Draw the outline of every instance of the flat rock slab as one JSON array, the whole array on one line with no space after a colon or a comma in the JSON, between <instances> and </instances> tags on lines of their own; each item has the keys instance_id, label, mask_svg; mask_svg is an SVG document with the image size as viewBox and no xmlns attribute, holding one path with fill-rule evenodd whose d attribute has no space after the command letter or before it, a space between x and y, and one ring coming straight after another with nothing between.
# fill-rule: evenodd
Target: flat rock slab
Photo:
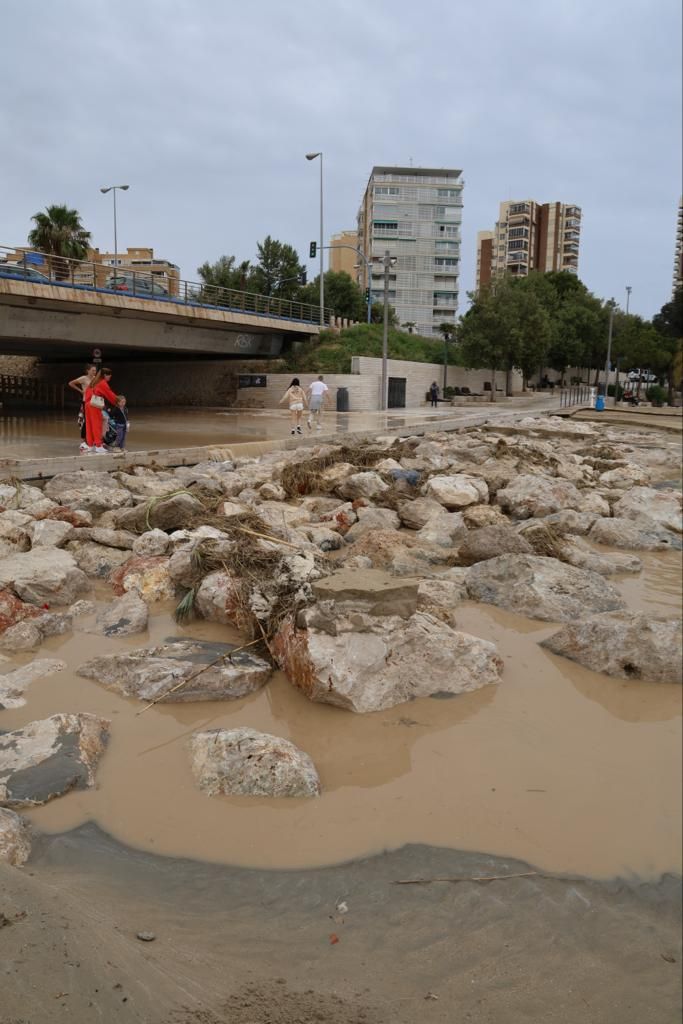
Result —
<instances>
[{"instance_id":1,"label":"flat rock slab","mask_svg":"<svg viewBox=\"0 0 683 1024\"><path fill-rule=\"evenodd\" d=\"M66 668L66 663L58 659L51 658L37 659L8 673L0 675L0 710L22 707L26 702L24 694L28 687L34 680L62 671Z\"/></svg>"},{"instance_id":2,"label":"flat rock slab","mask_svg":"<svg viewBox=\"0 0 683 1024\"><path fill-rule=\"evenodd\" d=\"M634 520L621 516L610 518L601 518L596 521L588 535L590 540L605 545L627 550L636 550L657 551L681 548L681 537L652 520L648 520L644 517Z\"/></svg>"},{"instance_id":3,"label":"flat rock slab","mask_svg":"<svg viewBox=\"0 0 683 1024\"><path fill-rule=\"evenodd\" d=\"M467 590L471 599L501 607L533 619L564 622L578 620L595 613L624 609L625 604L618 591L600 575L562 563L554 558L528 555L503 555L471 566L467 578Z\"/></svg>"},{"instance_id":4,"label":"flat rock slab","mask_svg":"<svg viewBox=\"0 0 683 1024\"><path fill-rule=\"evenodd\" d=\"M503 554L533 554L533 549L530 543L510 525L506 524L485 526L469 531L460 545L458 551L458 559L461 565L467 566L496 557Z\"/></svg>"},{"instance_id":5,"label":"flat rock slab","mask_svg":"<svg viewBox=\"0 0 683 1024\"><path fill-rule=\"evenodd\" d=\"M121 694L146 701L159 700L167 703L237 699L257 691L269 680L272 669L267 661L248 650L237 651L230 657L236 645L226 644L209 644L193 640L170 639L160 646L101 656L90 660L78 669L78 675L92 679ZM171 689L184 680L188 682L171 694Z\"/></svg>"},{"instance_id":6,"label":"flat rock slab","mask_svg":"<svg viewBox=\"0 0 683 1024\"><path fill-rule=\"evenodd\" d=\"M14 808L39 806L74 789L90 788L94 784L97 765L106 745L110 722L91 714L74 714L57 714L45 719L32 722L20 729L0 734L0 805Z\"/></svg>"},{"instance_id":7,"label":"flat rock slab","mask_svg":"<svg viewBox=\"0 0 683 1024\"><path fill-rule=\"evenodd\" d=\"M31 851L31 834L30 827L27 821L15 812L6 808L0 808L0 862L15 866L21 866L27 861Z\"/></svg>"},{"instance_id":8,"label":"flat rock slab","mask_svg":"<svg viewBox=\"0 0 683 1024\"><path fill-rule=\"evenodd\" d=\"M468 692L499 681L503 663L493 643L455 630L427 613L418 612L409 618L369 616L360 612L336 613L325 602L301 612L298 622L302 628L296 628L291 621L285 622L271 644L272 650L291 682L314 701L331 704L356 712L378 711L421 697Z\"/></svg>"},{"instance_id":9,"label":"flat rock slab","mask_svg":"<svg viewBox=\"0 0 683 1024\"><path fill-rule=\"evenodd\" d=\"M593 616L580 622L570 623L542 642L541 646L594 670L608 675L656 683L682 683L681 652L683 645L681 620L654 618L641 613L615 612Z\"/></svg>"},{"instance_id":10,"label":"flat rock slab","mask_svg":"<svg viewBox=\"0 0 683 1024\"><path fill-rule=\"evenodd\" d=\"M63 506L86 511L96 514L111 510L119 509L132 504L132 498L129 492L118 483L114 476L107 473L83 470L70 473L59 474L48 481L45 488L45 495Z\"/></svg>"},{"instance_id":11,"label":"flat rock slab","mask_svg":"<svg viewBox=\"0 0 683 1024\"><path fill-rule=\"evenodd\" d=\"M200 789L209 796L224 795L239 795L273 797L314 797L319 795L321 787L317 771L310 756L285 739L248 728L206 730L194 734L190 741L193 774Z\"/></svg>"},{"instance_id":12,"label":"flat rock slab","mask_svg":"<svg viewBox=\"0 0 683 1024\"><path fill-rule=\"evenodd\" d=\"M24 601L38 605L70 605L79 596L89 589L89 582L85 574L79 569L73 556L68 552L58 548L39 548L0 560L0 588L8 588Z\"/></svg>"},{"instance_id":13,"label":"flat rock slab","mask_svg":"<svg viewBox=\"0 0 683 1024\"><path fill-rule=\"evenodd\" d=\"M380 570L370 569L363 570L353 569L343 569L312 583L313 594L319 601L332 600L338 606L360 607L368 614L377 616L392 615L409 618L417 609L419 579L398 578Z\"/></svg>"}]
</instances>

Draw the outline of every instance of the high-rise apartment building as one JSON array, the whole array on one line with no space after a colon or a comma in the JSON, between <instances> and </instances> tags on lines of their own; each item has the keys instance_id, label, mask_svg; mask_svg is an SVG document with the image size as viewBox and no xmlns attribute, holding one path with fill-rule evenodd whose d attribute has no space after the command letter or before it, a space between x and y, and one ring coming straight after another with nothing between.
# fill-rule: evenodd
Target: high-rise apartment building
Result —
<instances>
[{"instance_id":1,"label":"high-rise apartment building","mask_svg":"<svg viewBox=\"0 0 683 1024\"><path fill-rule=\"evenodd\" d=\"M374 261L371 284L373 301L383 302L384 270L381 261L387 250L396 260L389 277L389 303L395 308L400 324L411 323L417 333L436 336L440 324L454 320L458 305L463 180L461 170L453 169L375 166L372 171L358 214L358 245L366 259ZM368 287L367 270L364 266L359 274L362 287Z\"/></svg>"},{"instance_id":2,"label":"high-rise apartment building","mask_svg":"<svg viewBox=\"0 0 683 1024\"><path fill-rule=\"evenodd\" d=\"M487 285L493 277L506 273L512 276L526 276L532 271L568 271L577 274L581 223L581 208L575 205L557 202L540 204L533 200L508 200L500 204L498 221L493 232L479 232L477 240L477 290Z\"/></svg>"},{"instance_id":3,"label":"high-rise apartment building","mask_svg":"<svg viewBox=\"0 0 683 1024\"><path fill-rule=\"evenodd\" d=\"M673 281L673 292L683 285L683 197L679 201L677 221Z\"/></svg>"},{"instance_id":4,"label":"high-rise apartment building","mask_svg":"<svg viewBox=\"0 0 683 1024\"><path fill-rule=\"evenodd\" d=\"M329 270L335 272L344 272L348 274L356 281L357 275L357 265L360 263L358 253L354 251L358 246L357 231L349 230L332 235L330 240L329 257Z\"/></svg>"}]
</instances>

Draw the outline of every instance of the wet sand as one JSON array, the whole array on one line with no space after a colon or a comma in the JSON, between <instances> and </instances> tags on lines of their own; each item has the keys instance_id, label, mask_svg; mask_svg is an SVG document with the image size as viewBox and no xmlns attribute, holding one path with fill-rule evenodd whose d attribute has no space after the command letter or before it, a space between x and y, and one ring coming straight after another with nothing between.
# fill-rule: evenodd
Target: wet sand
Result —
<instances>
[{"instance_id":1,"label":"wet sand","mask_svg":"<svg viewBox=\"0 0 683 1024\"><path fill-rule=\"evenodd\" d=\"M173 635L237 641L236 632L202 621L180 628L171 619L171 606L151 619L149 635L111 641L81 633L49 639L40 652L65 659L68 670L31 684L26 707L3 713L3 728L10 729L59 711L90 711L112 720L110 745L99 767L96 790L72 793L28 814L39 829L55 833L92 821L127 845L159 853L262 868L298 868L332 864L417 842L516 857L549 872L574 872L597 878L634 874L647 878L681 870L681 775L671 767L681 762L681 687L613 679L592 672L537 646L555 627L483 605L464 604L456 611L458 628L495 641L506 664L500 685L448 700L425 699L365 717L307 701L279 672L259 694L234 702L160 705L139 716L141 705L74 674L77 667L96 653L150 645ZM289 738L312 756L321 776L323 795L315 801L204 797L193 785L186 746L190 733L201 728L246 725ZM646 554L641 577L615 578L630 607L671 615L680 612L680 553Z\"/></svg>"}]
</instances>

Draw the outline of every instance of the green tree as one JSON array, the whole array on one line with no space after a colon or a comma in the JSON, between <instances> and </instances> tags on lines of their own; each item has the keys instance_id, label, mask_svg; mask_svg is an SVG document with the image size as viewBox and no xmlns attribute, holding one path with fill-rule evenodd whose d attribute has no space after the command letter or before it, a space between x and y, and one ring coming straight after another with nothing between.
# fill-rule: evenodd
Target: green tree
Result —
<instances>
[{"instance_id":1,"label":"green tree","mask_svg":"<svg viewBox=\"0 0 683 1024\"><path fill-rule=\"evenodd\" d=\"M269 234L262 243L257 243L258 258L251 279L254 291L267 296L289 299L295 298L300 290L305 267L300 263L296 250L290 245L273 239Z\"/></svg>"},{"instance_id":2,"label":"green tree","mask_svg":"<svg viewBox=\"0 0 683 1024\"><path fill-rule=\"evenodd\" d=\"M223 255L213 263L205 262L196 270L204 285L202 292L208 301L216 301L217 296L210 291L214 288L223 288L244 291L253 290L250 286L253 273L253 269L249 261L244 261L239 264L236 263L236 257Z\"/></svg>"},{"instance_id":3,"label":"green tree","mask_svg":"<svg viewBox=\"0 0 683 1024\"><path fill-rule=\"evenodd\" d=\"M683 387L683 286L679 286L675 291L671 300L663 305L659 313L654 316L653 325L659 339L661 357L666 366L665 372L668 379L668 398L669 404L673 404L673 389Z\"/></svg>"},{"instance_id":4,"label":"green tree","mask_svg":"<svg viewBox=\"0 0 683 1024\"><path fill-rule=\"evenodd\" d=\"M371 309L371 321L373 324L377 323L382 324L384 319L384 303L373 301ZM388 325L391 327L396 327L399 321L394 307L389 304L388 311Z\"/></svg>"},{"instance_id":5,"label":"green tree","mask_svg":"<svg viewBox=\"0 0 683 1024\"><path fill-rule=\"evenodd\" d=\"M324 284L325 306L333 311L334 315L354 321L362 322L366 319L367 307L362 290L347 272L326 271L324 275ZM313 305L319 305L319 283L320 279L318 274L315 279L299 289L297 296L299 301Z\"/></svg>"},{"instance_id":6,"label":"green tree","mask_svg":"<svg viewBox=\"0 0 683 1024\"><path fill-rule=\"evenodd\" d=\"M65 205L54 204L37 213L31 218L35 225L28 235L28 242L33 248L54 258L55 277L66 278L69 272L68 260L83 260L87 257L91 234L83 227L78 211Z\"/></svg>"}]
</instances>

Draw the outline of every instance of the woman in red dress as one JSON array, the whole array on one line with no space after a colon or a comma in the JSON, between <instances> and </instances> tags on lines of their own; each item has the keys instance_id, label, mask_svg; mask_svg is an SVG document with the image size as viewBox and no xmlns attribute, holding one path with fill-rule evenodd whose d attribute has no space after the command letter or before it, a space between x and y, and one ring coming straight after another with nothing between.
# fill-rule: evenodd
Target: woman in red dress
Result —
<instances>
[{"instance_id":1,"label":"woman in red dress","mask_svg":"<svg viewBox=\"0 0 683 1024\"><path fill-rule=\"evenodd\" d=\"M109 385L113 371L104 367L93 379L90 386L85 390L84 398L86 427L86 443L90 452L105 455L107 451L102 442L103 423L102 410L106 401L113 405L117 403L117 397ZM98 400L94 406L91 404L94 396Z\"/></svg>"}]
</instances>

